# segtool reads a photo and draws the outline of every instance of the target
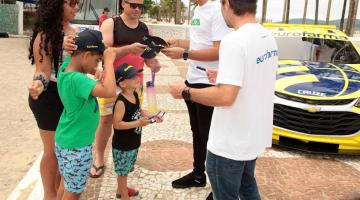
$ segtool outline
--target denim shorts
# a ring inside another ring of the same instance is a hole
[[[64,184],[66,191],[79,194],[83,192],[88,178],[93,160],[92,157],[92,146],[90,145],[82,148],[70,149],[62,148],[56,145],[55,148],[55,153],[57,158],[59,169],[61,175],[64,179]]]
[[[123,151],[113,148],[112,147],[112,152],[115,169],[115,173],[116,172],[118,176],[127,176],[130,172],[134,166],[134,164],[135,164],[138,152],[138,149],[131,150],[127,151]]]

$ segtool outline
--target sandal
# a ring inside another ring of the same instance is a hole
[[[139,191],[132,188],[129,188],[128,186],[128,196],[131,197],[138,196],[139,195]],[[117,193],[116,194],[116,199],[120,199],[121,198],[121,194]]]
[[[91,165],[93,166],[91,167],[95,169],[95,174],[91,174],[91,171],[89,175],[91,178],[98,178],[103,174],[105,170],[105,166],[104,165],[97,167],[95,165]],[[101,171],[100,172],[100,173],[97,172]]]

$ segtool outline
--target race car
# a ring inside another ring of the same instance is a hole
[[[275,91],[273,129],[273,144],[313,152],[340,153],[360,154],[360,60],[359,51],[346,35],[334,26],[320,25],[305,25],[264,23],[264,26],[270,30],[277,41],[279,61]],[[264,54],[264,58],[268,55]]]

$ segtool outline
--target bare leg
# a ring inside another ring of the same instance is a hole
[[[117,193],[120,194],[121,194],[121,200],[128,200],[130,199],[128,194],[127,183],[127,176],[117,176]]]
[[[56,200],[62,200],[64,193],[64,189],[65,191],[64,186],[64,180],[62,176],[61,179],[58,190],[57,195],[57,196]]]
[[[106,116],[101,116],[98,128],[96,134],[94,149],[94,160],[93,164],[97,167],[105,165],[104,164],[104,154],[107,143],[111,135],[112,131],[112,115],[108,115]],[[94,168],[91,168],[91,174],[93,175],[97,174]]]
[[[62,200],[78,200],[80,198],[80,194],[72,193],[65,190],[64,189],[64,194]]]
[[[56,186],[60,184],[59,183],[60,179],[55,178],[60,175],[59,174],[57,160],[55,154],[55,142],[54,138],[55,132],[53,131],[47,131],[39,129],[40,133],[40,134],[43,144],[43,149],[44,153],[42,157],[42,159],[40,163],[40,172],[42,180],[44,191],[44,200],[55,200],[57,191],[56,190]]]

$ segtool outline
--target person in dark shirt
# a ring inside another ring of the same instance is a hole
[[[154,122],[162,122],[162,118],[158,116],[152,117],[154,114],[140,108],[140,101],[137,93],[135,90],[140,87],[140,79],[137,74],[143,71],[143,69],[139,69],[125,63],[119,66],[115,72],[116,85],[121,88],[121,92],[116,99],[113,113],[113,123],[114,131],[112,143],[112,151],[115,170],[117,177],[117,188],[116,197],[124,200],[128,200],[130,196],[134,196],[138,195],[138,191],[134,189],[129,192],[127,186],[127,176],[133,167],[135,163],[141,142],[142,127]]]

